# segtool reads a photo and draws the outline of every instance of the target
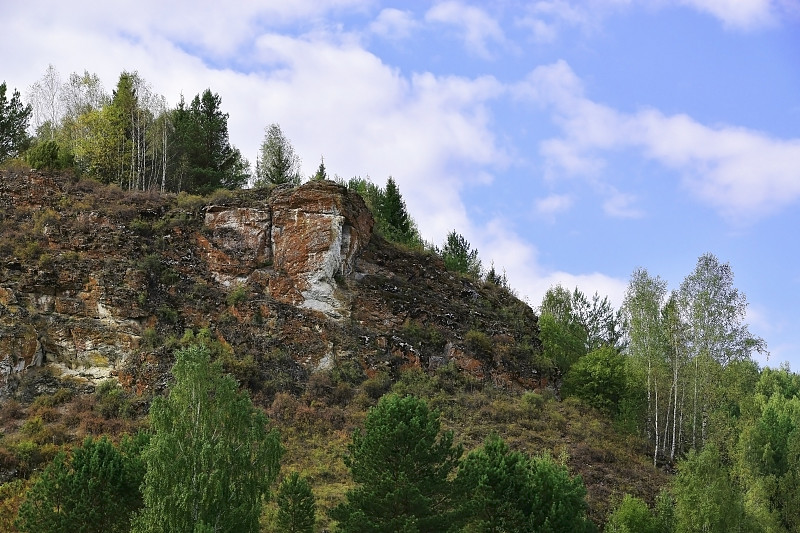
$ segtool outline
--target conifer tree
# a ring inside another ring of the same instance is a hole
[[[23,532],[39,533],[68,531],[82,533],[119,532],[128,531],[131,513],[141,507],[141,495],[139,488],[144,472],[139,454],[147,436],[140,436],[123,442],[122,451],[113,445],[106,436],[96,439],[88,436],[82,444],[74,450],[71,457],[62,452],[57,455],[31,487],[24,502],[20,508],[17,526]]]
[[[23,105],[19,91],[15,90],[10,100],[6,97],[7,87],[4,81],[0,86],[0,162],[19,155],[27,148],[29,140],[27,132],[28,125],[32,111],[31,104]]]
[[[295,471],[282,481],[277,494],[277,500],[278,508],[277,517],[278,533],[313,533],[316,516],[316,505],[314,496],[310,485],[306,479],[302,477]]]
[[[346,501],[331,512],[331,517],[339,522],[339,530],[346,533],[357,532],[415,531],[421,533],[437,533],[446,531],[452,526],[455,515],[452,483],[450,476],[462,453],[461,447],[453,444],[453,434],[449,432],[441,433],[438,411],[430,411],[423,400],[410,396],[402,398],[393,394],[384,397],[368,412],[363,433],[357,429],[349,446],[349,455],[345,460],[358,487],[347,492]]]
[[[270,185],[289,184],[296,186],[300,184],[300,158],[296,154],[291,144],[282,131],[278,124],[274,123],[267,127],[264,139],[260,148],[258,163],[258,172],[255,183],[257,187]]]

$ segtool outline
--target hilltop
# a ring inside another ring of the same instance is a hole
[[[585,478],[594,521],[600,522],[614,501],[627,491],[652,501],[667,477],[649,465],[640,440],[618,434],[609,420],[575,401],[560,402],[551,364],[543,359],[536,313],[502,286],[448,271],[439,255],[391,244],[373,231],[374,219],[360,195],[329,180],[257,190],[219,191],[207,196],[131,191],[59,174],[2,171],[0,184],[0,393],[5,450],[0,468],[3,481],[38,468],[20,458],[15,446],[26,437],[40,445],[38,464],[85,434],[118,433],[141,427],[151,398],[165,391],[176,348],[202,338],[282,430],[289,450],[286,460],[310,473],[324,507],[336,504],[347,481],[341,458],[349,432],[361,422],[365,410],[389,389],[423,396],[442,412],[444,422],[470,450],[491,432],[499,432],[515,449],[566,455],[570,467]],[[37,418],[42,433],[37,434],[24,425]]]

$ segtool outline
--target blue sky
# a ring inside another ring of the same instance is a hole
[[[479,250],[483,263],[505,269],[512,285],[535,307],[548,287],[557,283],[607,295],[619,306],[631,271],[642,266],[677,288],[702,253],[710,252],[733,267],[736,287],[747,295],[750,330],[767,340],[771,367],[786,361],[800,369],[800,4],[797,0],[594,0],[390,2],[367,0],[316,0],[243,2],[187,1],[61,2],[5,0],[1,41],[5,51],[0,77],[24,93],[53,64],[63,76],[87,70],[98,74],[110,92],[122,70],[135,70],[172,105],[209,88],[221,96],[233,143],[253,162],[267,125],[278,122],[303,160],[305,174],[312,174],[323,155],[329,174],[368,177],[380,184],[393,175],[425,238],[440,244],[449,230],[457,229]]]

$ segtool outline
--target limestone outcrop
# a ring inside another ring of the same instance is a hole
[[[0,398],[27,398],[64,386],[83,391],[110,377],[139,392],[164,389],[175,349],[199,334],[214,342],[240,380],[268,397],[278,390],[300,390],[311,373],[347,364],[368,376],[414,366],[430,371],[450,363],[480,379],[494,379],[529,387],[536,386],[535,362],[539,348],[537,319],[529,307],[501,288],[447,272],[437,255],[400,249],[372,233],[373,217],[360,196],[328,180],[269,190],[222,191],[209,197],[122,191],[117,187],[57,175],[0,172]],[[496,341],[495,358],[482,360],[470,351],[463,340],[470,329],[478,329]]]

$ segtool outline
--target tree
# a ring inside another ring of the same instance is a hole
[[[626,392],[627,386],[627,377],[625,367],[625,358],[610,346],[605,346],[594,351],[579,359],[570,369],[567,373],[564,380],[563,391],[565,395],[574,395],[583,400],[588,404],[600,410],[615,415]]]
[[[287,183],[296,186],[300,184],[300,159],[296,154],[293,147],[282,131],[278,124],[274,123],[266,128],[265,137],[260,147],[256,180],[256,186],[278,185]]]
[[[586,489],[580,476],[571,477],[564,463],[557,463],[547,454],[532,457],[531,464],[531,487],[533,498],[527,531],[534,533],[592,533],[597,530],[587,516]]]
[[[411,218],[407,211],[406,206],[395,180],[390,176],[382,195],[379,207],[378,225],[382,234],[390,240],[409,245],[421,241]]]
[[[143,486],[144,508],[134,523],[136,531],[173,533],[191,531],[197,523],[216,532],[257,532],[261,505],[278,473],[282,450],[276,430],[268,430],[266,415],[253,406],[246,392],[239,392],[235,379],[222,373],[221,361],[211,362],[209,349],[204,346],[192,346],[177,352],[177,360],[173,369],[175,380],[168,396],[156,398],[152,404],[150,414],[153,435],[144,455],[147,470]]]
[[[55,67],[51,63],[42,77],[29,87],[28,95],[33,111],[32,115],[36,134],[40,141],[55,141],[56,130],[60,124],[63,113],[63,100],[62,95],[63,85],[60,75]]]
[[[207,88],[201,95],[196,95],[187,107],[182,97],[172,116],[173,130],[171,152],[172,173],[178,182],[172,188],[178,191],[184,190],[188,192],[205,194],[219,188],[236,189],[242,187],[249,178],[249,165],[238,150],[230,146],[227,123],[228,114],[221,111],[221,97]]]
[[[588,333],[573,310],[572,294],[560,285],[548,289],[544,296],[539,309],[540,313],[539,324],[544,357],[553,362],[561,373],[565,374],[578,359],[587,353],[587,343]]]
[[[722,263],[712,254],[705,254],[700,257],[694,270],[681,284],[678,299],[682,319],[686,326],[687,346],[694,369],[692,399],[692,446],[696,448],[704,443],[708,432],[709,413],[713,408],[720,384],[719,379],[722,368],[732,361],[749,359],[753,351],[762,352],[766,350],[764,341],[750,333],[744,321],[747,304],[745,296],[733,286],[733,271],[727,263]]]
[[[656,518],[644,501],[626,493],[618,506],[610,515],[605,525],[604,533],[671,533],[668,531],[662,531]]]
[[[442,257],[448,270],[462,273],[477,279],[481,274],[481,262],[478,257],[478,251],[471,248],[469,242],[460,234],[453,230],[448,235],[441,252]]]
[[[277,517],[278,533],[312,533],[314,528],[316,516],[316,505],[314,496],[310,485],[306,479],[302,477],[295,471],[283,480],[277,494],[277,500],[278,508]]]
[[[686,459],[678,464],[678,472],[672,483],[672,490],[675,496],[676,533],[707,533],[749,532],[758,530],[747,526],[742,498],[720,457],[719,452],[714,445],[708,445],[700,452],[691,449]]]
[[[534,496],[532,492],[530,462],[529,458],[522,453],[509,450],[507,445],[498,435],[494,434],[486,438],[482,447],[469,453],[459,466],[456,482],[462,503],[462,512],[470,531],[491,533],[523,531],[530,516]]]
[[[142,501],[139,489],[144,473],[140,453],[148,437],[141,434],[137,437],[124,441],[119,450],[106,436],[96,439],[88,436],[81,445],[74,449],[71,458],[62,451],[57,455],[31,487],[24,502],[20,508],[17,526],[21,531],[41,533],[52,532],[117,532],[128,531],[131,514],[141,506]]]
[[[25,151],[29,143],[29,138],[27,133],[28,125],[32,111],[31,104],[23,105],[19,91],[15,89],[10,100],[6,96],[7,89],[5,81],[0,86],[0,162],[12,157],[16,157]]]
[[[328,179],[324,162],[324,158],[322,156],[321,159],[320,164],[314,176],[313,175],[311,179],[314,181],[322,181]]]
[[[641,268],[634,271],[629,282],[623,306],[623,310],[627,319],[629,343],[627,349],[632,365],[645,375],[647,396],[647,411],[646,434],[654,445],[653,460],[655,465],[661,444],[662,428],[675,419],[676,411],[672,402],[677,398],[679,365],[674,365],[672,374],[673,378],[668,395],[666,410],[663,397],[666,387],[662,386],[662,376],[667,375],[668,340],[662,321],[664,317],[664,303],[666,296],[666,282],[659,277],[652,278],[646,269]],[[670,408],[673,408],[673,416],[670,420]]]
[[[346,501],[331,511],[331,517],[339,522],[339,530],[344,532],[375,533],[390,531],[442,532],[449,530],[455,516],[452,483],[449,477],[462,453],[462,447],[453,445],[453,432],[440,433],[439,412],[430,411],[423,400],[410,396],[402,397],[392,394],[381,398],[377,406],[368,411],[363,432],[358,428],[354,433],[345,462],[358,486],[346,493]]]

